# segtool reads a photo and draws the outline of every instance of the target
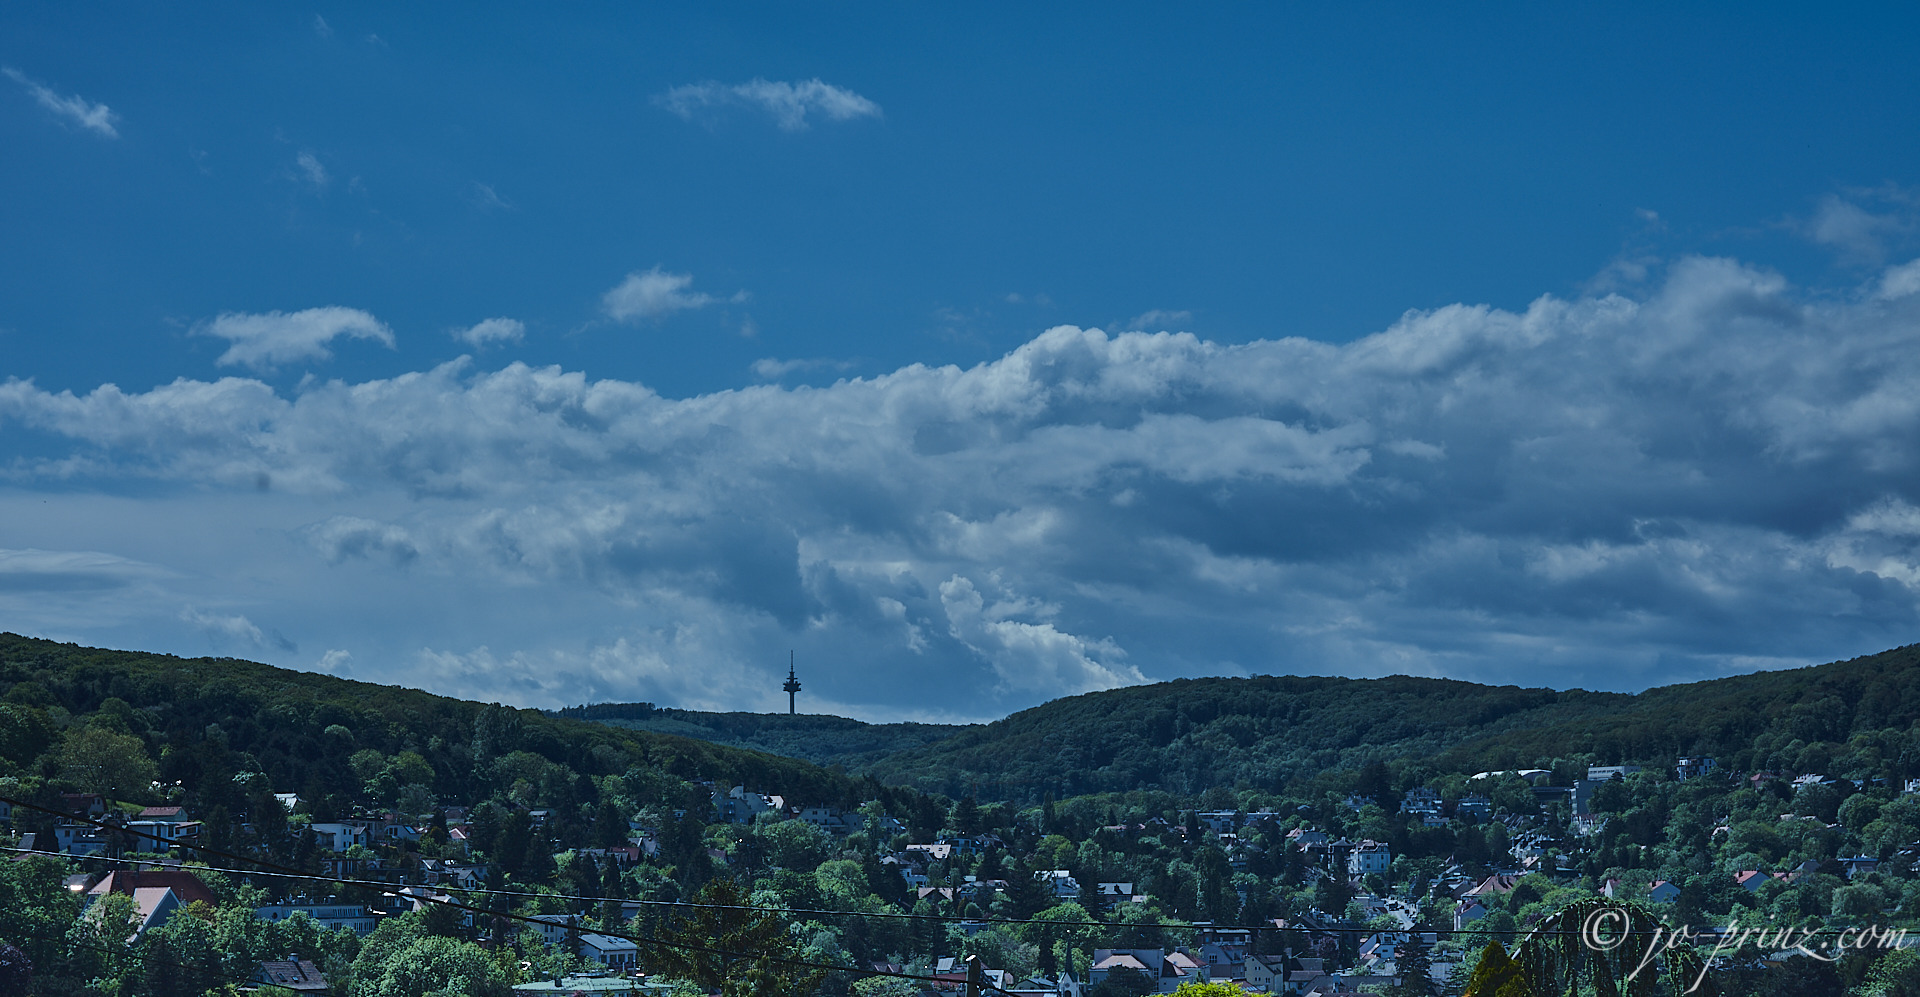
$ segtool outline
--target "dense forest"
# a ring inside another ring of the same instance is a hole
[[[901,751],[938,741],[977,726],[912,723],[870,724],[839,716],[807,714],[716,713],[656,707],[649,703],[613,704],[609,703],[559,709],[557,716],[593,721],[617,727],[693,737],[716,743],[798,758],[824,766],[836,766],[855,773]]]
[[[1920,717],[1920,644],[1848,661],[1653,689],[1636,695],[1499,687],[1423,678],[1353,679],[1281,676],[1184,680],[1060,699],[851,770],[925,791],[1021,803],[1083,794],[1148,789],[1193,795],[1213,787],[1278,791],[1326,772],[1358,771],[1369,764],[1426,765],[1437,771],[1475,771],[1537,765],[1542,758],[1587,756],[1606,764],[1697,754],[1714,755],[1731,767],[1855,775],[1857,770],[1903,777],[1920,776],[1920,749],[1907,744],[1881,744],[1878,732],[1905,728]]]
[[[776,785],[797,801],[836,803],[854,794],[850,780],[802,761],[670,735],[620,729],[523,710],[280,668],[232,658],[183,659],[167,655],[96,649],[0,633],[0,776],[31,774],[32,760],[47,757],[76,717],[97,717],[104,732],[139,740],[143,755],[158,759],[153,778],[184,787],[180,802],[197,813],[244,812],[267,790],[297,793],[319,819],[334,819],[372,783],[387,786],[388,803],[408,789],[452,804],[478,801],[523,781],[566,819],[599,799],[596,777],[635,775],[637,781],[713,780],[725,784]],[[75,785],[86,790],[145,788],[128,785]]]

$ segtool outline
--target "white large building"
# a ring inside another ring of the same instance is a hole
[[[1350,877],[1360,877],[1376,873],[1386,874],[1390,871],[1392,858],[1389,847],[1386,843],[1369,840],[1364,840],[1353,848],[1348,857],[1348,873]]]
[[[256,917],[261,920],[280,921],[288,919],[296,913],[305,913],[323,927],[331,929],[345,927],[362,936],[370,934],[376,926],[376,919],[364,906],[334,902],[316,902],[295,900],[287,903],[267,905],[256,908]]]

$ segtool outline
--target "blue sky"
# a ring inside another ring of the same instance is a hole
[[[632,698],[711,708],[772,708],[787,648],[798,648],[816,708],[866,717],[984,718],[1068,692],[1185,675],[1267,672],[1447,674],[1474,680],[1626,689],[1864,653],[1915,639],[1916,415],[1902,402],[1916,361],[1920,182],[1910,10],[1499,7],[945,8],[922,6],[233,8],[186,18],[148,6],[8,5],[0,17],[0,628],[92,643],[247,657],[531,705]]]

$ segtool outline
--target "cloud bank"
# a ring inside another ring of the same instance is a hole
[[[355,676],[538,705],[622,698],[713,708],[774,709],[789,647],[797,650],[812,707],[870,717],[990,717],[1055,696],[1182,675],[1263,672],[1442,674],[1485,681],[1624,689],[1852,655],[1912,641],[1920,630],[1920,286],[1913,264],[1871,276],[1852,297],[1798,293],[1775,274],[1723,259],[1686,259],[1646,296],[1543,297],[1521,312],[1462,305],[1409,314],[1390,329],[1343,346],[1294,338],[1224,346],[1187,335],[1054,327],[1002,358],[970,368],[916,366],[812,389],[764,385],[682,399],[556,367],[476,368],[470,360],[368,383],[311,383],[289,394],[248,378],[72,394],[13,380],[0,386],[0,427],[43,443],[10,454],[0,514],[43,538],[20,570],[69,572],[107,587],[137,562],[179,574],[168,587],[70,588],[59,606],[9,592],[14,627],[75,633],[74,599],[113,597],[123,620],[78,635],[171,649],[181,622],[275,653],[276,642],[223,619],[351,656]],[[371,316],[339,309],[354,322],[236,317],[306,333],[234,335],[237,363],[307,356],[333,336],[377,328]],[[39,492],[57,488],[80,514],[44,512]]]
[[[769,114],[781,130],[792,132],[808,130],[810,114],[835,122],[868,117],[879,118],[883,114],[878,104],[852,91],[826,83],[817,78],[798,82],[771,81],[756,78],[745,83],[728,85],[710,81],[676,87],[651,99],[655,105],[686,120],[729,107],[749,107]]]

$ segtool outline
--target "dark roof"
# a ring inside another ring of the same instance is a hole
[[[255,976],[257,981],[296,991],[309,992],[325,992],[330,985],[314,962],[306,960],[277,960],[261,962]]]

